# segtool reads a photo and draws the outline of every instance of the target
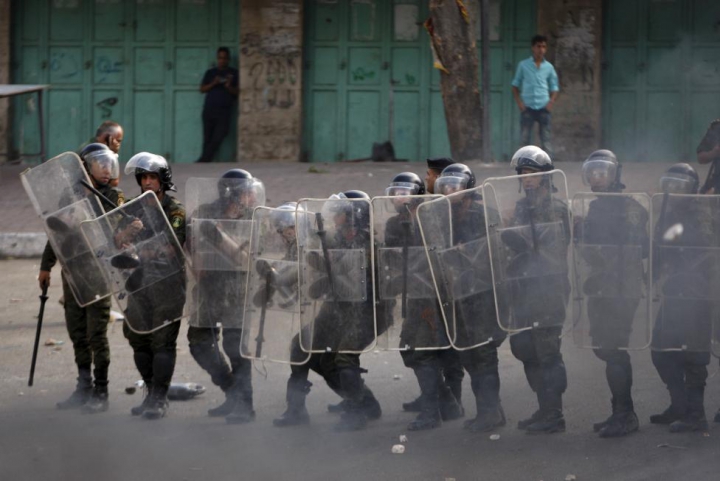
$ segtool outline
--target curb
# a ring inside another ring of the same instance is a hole
[[[41,257],[47,242],[47,236],[43,231],[36,233],[0,233],[0,258],[37,258]]]

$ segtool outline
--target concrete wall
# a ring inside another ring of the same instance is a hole
[[[240,49],[240,81],[238,137],[239,160],[243,162],[268,160],[299,161],[302,142],[302,78],[303,0],[241,0]]]
[[[548,58],[554,65],[558,73],[561,91],[553,113],[553,145],[557,158],[564,161],[583,161],[589,153],[598,148],[601,140],[601,109],[602,87],[601,83],[602,39],[602,0],[538,0],[538,33],[548,36],[549,41]]]
[[[8,84],[10,81],[10,26],[11,21],[10,14],[10,0],[0,0],[0,84]],[[8,99],[0,99],[0,153],[7,152],[8,143],[9,115],[9,103]],[[5,162],[8,158],[4,156],[0,156],[0,162]]]

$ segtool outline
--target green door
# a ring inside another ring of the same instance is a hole
[[[151,151],[165,156],[173,162],[191,162],[199,157],[202,141],[201,113],[203,97],[197,90],[204,71],[211,66],[218,46],[229,46],[235,57],[239,23],[238,0],[51,0],[26,0],[12,2],[15,29],[13,39],[13,83],[51,83],[46,109],[48,155],[75,149],[92,135],[98,124],[107,119],[115,120],[125,127],[125,139],[120,156],[125,160],[138,151]],[[37,151],[37,128],[33,124],[36,105],[26,99],[15,99],[13,106],[13,144],[20,151]],[[236,136],[234,127],[224,143],[219,157],[223,160],[235,160]]]
[[[720,3],[715,0],[641,0],[634,2],[610,0],[606,11],[603,75],[603,127],[604,145],[615,151],[622,160],[635,161],[694,161],[696,147],[710,121],[719,116],[720,96],[720,32],[716,27],[720,17]]]
[[[369,157],[374,142],[392,141],[398,158],[419,161],[431,156],[447,156],[450,152],[440,88],[440,72],[433,68],[428,36],[421,24],[428,16],[427,2],[423,0],[396,0],[389,2],[374,0],[308,0],[305,7],[304,156],[310,161],[335,161]],[[529,54],[529,40],[535,32],[535,0],[491,0],[491,109],[493,152],[496,159],[509,159],[518,141],[518,116],[509,90],[516,62]]]

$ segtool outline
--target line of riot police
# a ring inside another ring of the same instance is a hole
[[[562,398],[568,384],[560,343],[570,328],[576,345],[590,349],[605,363],[612,415],[592,427],[602,437],[620,437],[639,429],[632,398],[632,368],[628,351],[650,347],[652,359],[670,394],[670,407],[649,419],[676,432],[705,430],[704,390],[711,354],[720,354],[720,324],[715,293],[720,277],[720,232],[717,196],[698,196],[699,178],[690,165],[677,163],[662,176],[660,194],[624,193],[620,165],[611,151],[596,151],[583,163],[583,180],[590,190],[569,198],[565,176],[541,149],[529,145],[517,151],[510,163],[516,175],[488,178],[479,186],[471,169],[450,159],[430,159],[426,181],[407,171],[393,177],[383,196],[371,198],[361,191],[347,191],[322,199],[302,199],[273,208],[265,205],[265,184],[243,169],[231,169],[219,179],[191,178],[187,184],[185,208],[167,192],[175,190],[169,163],[159,155],[139,153],[128,162],[124,173],[135,176],[143,194],[114,208],[99,190],[108,180],[95,174],[92,161],[67,152],[23,174],[23,183],[45,225],[51,248],[62,265],[68,293],[79,309],[108,304],[112,295],[125,314],[124,333],[133,349],[135,364],[148,389],[142,403],[131,414],[154,420],[166,415],[180,321],[187,318],[190,353],[227,397],[224,403],[207,412],[232,424],[250,423],[255,416],[251,375],[253,359],[289,365],[285,412],[273,421],[279,427],[307,424],[310,419],[304,400],[310,391],[309,370],[317,372],[343,401],[327,408],[340,414],[337,430],[357,430],[381,416],[381,406],[362,378],[361,355],[373,349],[397,351],[416,376],[421,395],[402,409],[419,413],[408,430],[428,430],[466,414],[461,402],[462,379],[466,370],[476,403],[474,417],[463,424],[472,432],[490,431],[507,423],[500,399],[498,349],[508,336],[512,354],[522,362],[527,381],[537,398],[537,409],[516,426],[532,434],[565,431]],[[60,407],[95,412],[107,410],[107,361],[97,353],[77,358],[79,373],[77,391]],[[62,179],[62,188],[48,190],[41,179]],[[110,169],[118,170],[117,157],[107,156]],[[94,390],[89,364],[96,362]]]

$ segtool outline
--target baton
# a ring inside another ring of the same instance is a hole
[[[85,179],[80,179],[80,183],[87,188],[94,194],[109,207],[112,209],[116,209],[118,206],[104,195],[98,190],[87,182]]]
[[[410,234],[411,222],[410,217],[406,220],[402,221],[402,225],[404,230],[404,235],[402,251],[403,261],[402,295],[401,302],[401,315],[404,321],[407,319],[407,301],[408,279],[408,272],[409,250],[408,246]],[[404,207],[408,210],[408,214],[410,214],[407,202]]]
[[[328,280],[330,284],[330,289],[333,300],[337,299],[335,292],[335,285],[333,281],[333,278],[329,253],[327,245],[326,236],[326,232],[324,228],[324,223],[322,215],[320,212],[315,213],[318,230],[318,236],[320,237],[321,245],[327,273]]]
[[[263,295],[260,318],[259,323],[258,334],[255,339],[256,343],[255,351],[256,351],[255,357],[260,358],[262,354],[262,345],[265,340],[264,337],[264,332],[267,306],[272,294],[270,293],[272,277],[272,269],[267,269],[265,277],[265,288],[263,291]]]
[[[39,296],[40,300],[40,307],[38,316],[38,320],[31,363],[28,386],[32,387],[33,385],[36,363],[43,320],[45,304],[48,298],[47,294],[48,286],[47,284],[43,286],[41,295]]]

